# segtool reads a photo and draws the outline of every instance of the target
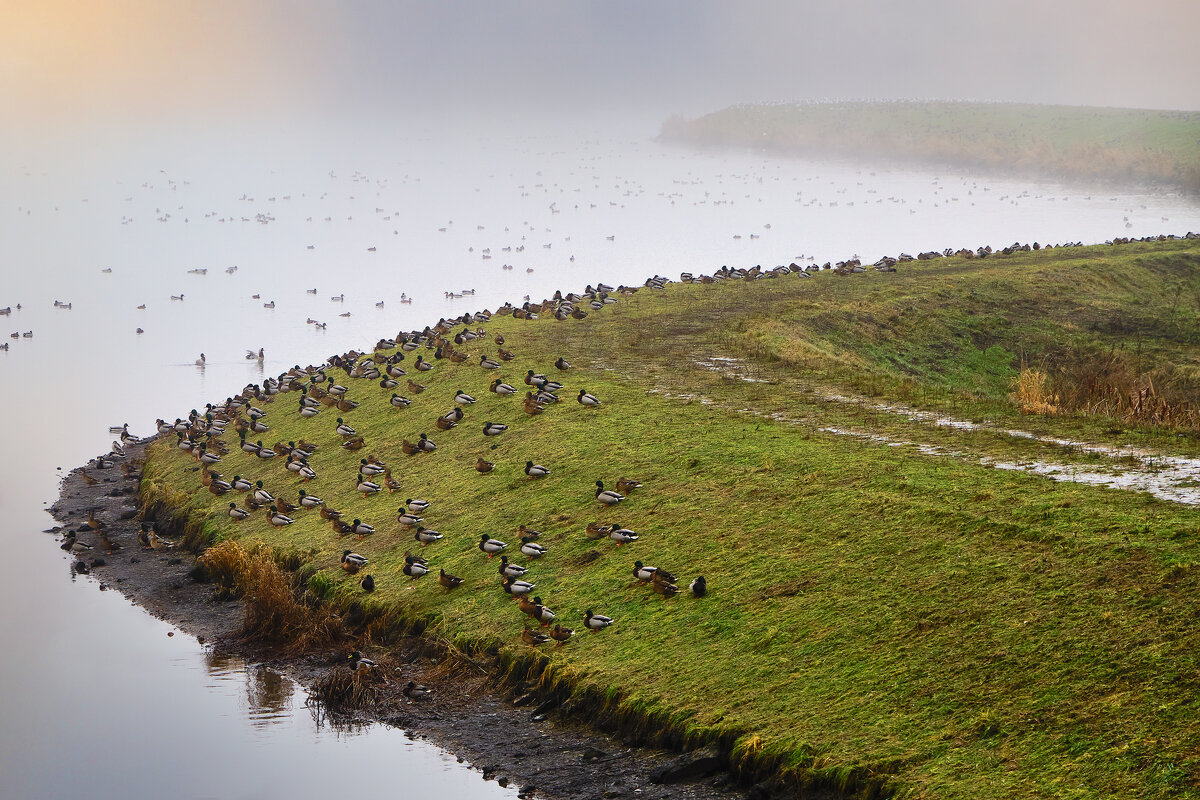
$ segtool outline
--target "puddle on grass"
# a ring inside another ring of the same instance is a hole
[[[848,436],[890,447],[911,447],[922,455],[976,460],[980,464],[1000,469],[1027,472],[1055,480],[1148,493],[1161,499],[1188,505],[1200,505],[1200,459],[1166,455],[1131,446],[1106,445],[1047,436],[1017,429],[999,427],[917,409],[908,406],[877,403],[863,397],[831,393],[818,393],[817,397],[826,401],[857,406],[903,418],[907,421],[965,431],[986,431],[1044,444],[1073,449],[1079,452],[1128,463],[1084,466],[1038,460],[1006,461],[985,456],[977,458],[961,451],[949,451],[937,445],[896,439],[881,434],[833,427],[821,427],[820,431],[840,436]],[[744,382],[765,383],[769,380],[747,375],[745,361],[727,356],[694,361],[698,366]],[[767,413],[745,408],[734,410],[790,424],[799,424],[806,421],[779,412]],[[716,405],[711,399],[693,394],[675,394],[653,389],[657,393],[673,399],[694,400],[706,405]]]

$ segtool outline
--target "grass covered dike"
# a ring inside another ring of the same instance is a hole
[[[798,786],[862,796],[948,797],[1169,797],[1194,794],[1200,777],[1200,719],[1197,691],[1198,511],[1143,495],[1062,483],[823,433],[824,415],[847,414],[814,398],[814,386],[839,386],[1053,431],[1084,432],[1195,453],[1195,431],[1085,415],[1021,418],[1010,395],[1024,361],[1051,362],[1113,349],[1130,335],[1105,328],[1104,320],[1139,320],[1142,367],[1196,370],[1198,244],[1175,241],[911,262],[892,274],[796,276],[640,291],[580,320],[494,318],[461,365],[442,360],[415,379],[428,386],[406,409],[389,406],[390,391],[334,371],[361,407],[301,418],[292,392],[269,403],[265,443],[304,439],[317,444],[316,480],[303,485],[278,458],[265,462],[239,450],[231,426],[221,474],[246,476],[293,503],[301,487],[378,529],[369,539],[339,538],[315,511],[296,511],[296,524],[275,531],[262,511],[239,523],[223,514],[236,492],[217,498],[202,488],[196,462],[164,438],[151,446],[143,483],[143,501],[189,527],[193,541],[260,543],[295,568],[308,590],[382,642],[392,627],[421,631],[470,653],[493,652],[510,677],[533,678],[601,721],[676,747],[718,742],[746,781],[778,773]],[[528,620],[500,587],[497,562],[476,549],[482,532],[505,541],[545,604],[577,635],[563,646],[529,647],[519,637]],[[531,418],[520,403],[486,390],[496,376],[518,386],[528,368],[563,381],[562,402]],[[709,596],[664,598],[632,579],[634,559],[670,570],[682,583],[706,575]],[[355,492],[358,461],[369,453],[388,463],[402,489],[365,498]],[[446,537],[425,549],[394,519],[408,496],[430,501],[424,522]],[[346,547],[367,556],[378,589],[368,596],[338,565]],[[594,481],[610,486],[623,475],[645,483],[614,509],[595,503]],[[695,363],[715,356],[739,358],[757,367],[755,382],[731,379]],[[619,522],[642,536],[628,546],[584,536],[588,522]],[[434,428],[460,388],[479,399],[454,430]],[[548,554],[532,563],[518,553],[520,524],[542,531]],[[517,357],[495,373],[478,367],[497,333]],[[411,588],[402,570],[406,550],[426,556],[433,570]],[[404,456],[399,444],[425,431],[439,445],[435,453]],[[341,451],[337,415],[366,438],[364,450]],[[614,626],[592,635],[580,624],[586,608],[615,618]],[[439,568],[466,579],[452,592],[436,584]],[[527,459],[551,468],[550,476],[532,481],[523,471]],[[596,410],[573,402],[580,387],[603,400]],[[511,426],[498,438],[481,435],[485,420]],[[478,457],[497,463],[490,475],[473,469]],[[552,366],[561,355],[575,366],[565,373]],[[809,422],[772,420],[777,411]]]
[[[994,103],[897,101],[754,105],[737,105],[691,120],[675,117],[664,123],[661,134],[664,140],[683,143],[761,148],[779,152],[810,155],[837,155],[909,160],[922,163],[959,165],[1003,171],[1086,179],[1173,185],[1191,192],[1200,191],[1200,113],[1174,111]]]

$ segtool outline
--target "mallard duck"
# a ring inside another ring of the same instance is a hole
[[[271,525],[279,529],[294,522],[292,518],[281,512],[275,505],[270,507],[269,521]]]
[[[537,646],[549,641],[549,637],[533,630],[525,626],[521,635],[522,641],[531,646]]]
[[[704,597],[707,590],[705,576],[699,576],[690,583],[689,588],[694,597],[699,598]]]
[[[264,505],[273,503],[275,499],[273,495],[266,490],[263,485],[263,481],[260,480],[255,483],[256,488],[252,496],[256,502]]]
[[[420,371],[428,371],[433,369],[434,365],[432,362],[424,361],[422,355],[418,355],[414,367]]]
[[[344,396],[348,391],[348,387],[338,384],[332,384],[324,389],[328,394],[336,396]]]
[[[607,616],[596,614],[590,609],[585,610],[584,625],[594,632],[598,631],[613,624],[613,619]]]
[[[353,526],[349,523],[344,522],[339,518],[334,518],[330,520],[332,530],[340,537],[353,533]]]
[[[532,394],[528,394],[523,403],[523,411],[530,416],[534,416],[543,413],[545,409],[543,406],[537,403]]]
[[[535,607],[530,615],[545,627],[555,620],[556,616],[550,609],[543,605],[540,597],[534,597]]]
[[[559,402],[559,397],[552,392],[544,390],[539,390],[533,397],[534,401],[541,405],[557,403]]]
[[[622,477],[617,481],[616,490],[618,493],[627,494],[641,487],[642,482]]]
[[[363,656],[359,651],[354,650],[347,658],[351,671],[358,671],[360,670],[365,671],[375,668],[378,664],[376,662]]]
[[[309,418],[313,417],[320,413],[320,409],[309,405],[305,405],[303,397],[300,402],[299,413],[302,417]]]
[[[430,505],[430,503],[421,499],[410,498],[405,501],[405,505],[409,511],[416,513],[421,513],[428,509]]]
[[[425,433],[420,433],[418,442],[416,444],[419,449],[424,452],[432,452],[437,449],[437,445],[433,441],[429,439]]]
[[[339,417],[337,421],[336,433],[344,437],[351,437],[356,435],[356,432],[354,428],[344,423],[343,419]]]
[[[502,581],[502,587],[504,591],[517,598],[523,595],[527,595],[534,589],[536,585],[522,580],[511,577],[505,577]]]
[[[529,570],[525,567],[514,563],[509,563],[507,556],[502,556],[498,571],[502,577],[521,577]]]
[[[341,512],[333,509],[323,504],[319,513],[322,518],[328,520],[336,520],[340,518]]]
[[[102,551],[111,556],[116,551],[122,550],[124,548],[112,540],[109,536],[107,532],[102,530],[99,534],[99,544]]]
[[[529,369],[523,381],[527,384],[539,388],[540,388],[549,381],[544,374],[536,373],[531,369]]]
[[[414,455],[421,452],[420,448],[415,444],[406,439],[402,440],[401,448],[402,452],[407,455]]]
[[[175,542],[159,536],[152,528],[146,531],[150,549],[155,550],[166,550],[175,548]]]
[[[601,405],[601,401],[593,395],[589,393],[584,389],[581,389],[577,397],[577,402],[587,407],[597,407]]]
[[[368,559],[361,555],[354,553],[347,548],[343,553],[341,559],[341,566],[348,574],[354,574],[368,563]]]
[[[412,403],[411,399],[402,396],[395,393],[393,393],[390,399],[390,404],[396,408],[406,408]]]
[[[384,470],[384,484],[389,491],[389,493],[393,493],[401,488],[400,482],[392,478],[390,468]]]
[[[276,456],[275,452],[270,448],[264,446],[261,440],[256,441],[257,449],[256,454],[258,458],[266,460],[273,458]]]
[[[424,520],[423,518],[409,511],[403,506],[398,509],[399,513],[396,521],[410,528],[417,525]]]
[[[246,492],[252,490],[254,487],[253,483],[239,475],[235,475],[231,483],[231,488],[240,492]]]
[[[510,361],[515,359],[515,354],[509,351],[502,349],[498,348],[497,353],[499,358],[503,361]]]
[[[446,431],[452,429],[457,425],[457,421],[442,415],[435,422],[435,427],[441,431]]]
[[[245,431],[239,431],[240,444],[239,446],[242,451],[256,455],[259,449],[259,445],[252,442],[247,442]]]
[[[405,560],[405,564],[401,571],[414,582],[418,578],[428,573],[429,569],[426,565],[409,556]]]
[[[500,423],[495,423],[488,421],[483,425],[483,436],[496,436],[501,434],[508,430],[508,426]]]
[[[615,491],[605,489],[602,481],[598,479],[595,483],[597,488],[595,494],[596,500],[601,503],[607,505],[613,505],[624,500],[625,496]]]
[[[300,467],[296,474],[305,482],[311,481],[317,477],[317,475],[313,469],[309,466],[306,459],[302,459],[300,462]]]
[[[237,507],[236,502],[231,502],[229,505],[228,516],[237,521],[243,520],[250,516],[250,512],[246,510]]]
[[[441,534],[435,530],[427,529],[418,525],[413,538],[424,546],[434,543],[443,538]]]
[[[425,385],[417,383],[408,378],[407,383],[408,390],[415,394],[419,394],[427,388]]]
[[[556,623],[549,633],[550,637],[558,642],[559,647],[560,646],[572,637],[574,632],[573,629],[565,628]]]
[[[608,534],[612,527],[595,522],[591,522],[587,526],[585,530],[586,537],[593,540],[597,540],[607,538]]]
[[[324,505],[324,501],[320,498],[314,495],[307,494],[305,490],[301,489],[299,493],[298,501],[300,506],[304,508],[316,508]]]
[[[485,355],[481,355],[480,362],[480,366],[485,369],[492,370],[498,369],[501,367],[501,363]]]
[[[571,364],[561,357],[556,359],[554,364],[557,369],[565,371],[571,369]]]
[[[476,399],[472,396],[466,393],[462,389],[458,389],[454,397],[454,402],[460,405],[470,405],[475,403]]]
[[[92,546],[78,540],[75,531],[69,531],[60,544],[60,549],[73,553],[83,553],[92,550]]]
[[[518,528],[518,535],[521,537],[522,541],[534,541],[538,539],[542,536],[542,532],[529,528],[522,523]]]
[[[644,584],[650,581],[658,570],[658,568],[653,566],[645,566],[640,560],[634,562],[633,574],[636,579]]]
[[[372,535],[375,533],[375,529],[372,525],[367,524],[356,518],[350,523],[351,531],[361,537]]]
[[[538,544],[528,537],[522,537],[520,552],[530,558],[538,558],[544,555],[548,551],[545,546]]]
[[[500,378],[496,378],[489,387],[489,390],[500,395],[510,395],[516,393],[517,390],[512,386],[506,383],[502,382]]]
[[[369,593],[374,591],[376,587],[375,581],[372,575],[365,575],[360,584],[362,589],[366,592]]]
[[[365,499],[369,495],[381,491],[380,485],[365,479],[361,472],[357,476],[356,491],[362,494]]]
[[[232,489],[231,484],[223,480],[217,475],[213,475],[208,486],[209,491],[213,494],[219,496],[224,494]]]
[[[410,679],[402,691],[406,697],[415,702],[427,700],[432,696],[433,690],[425,685],[418,684]]]
[[[532,478],[540,478],[548,476],[550,473],[550,469],[540,465],[538,465],[531,461],[527,461],[525,468],[525,474]]]
[[[477,546],[480,551],[487,554],[488,558],[492,558],[495,554],[500,552],[507,547],[506,543],[496,539],[490,538],[486,533],[481,535],[481,539]]]
[[[633,531],[622,527],[618,524],[613,524],[609,530],[608,537],[612,540],[616,542],[618,546],[635,541],[640,537]]]
[[[206,445],[202,444],[196,457],[199,462],[205,465],[212,465],[221,461],[221,457],[218,454],[207,452]]]
[[[375,462],[372,462],[367,459],[360,459],[360,473],[369,477],[373,477],[384,473],[387,468],[383,465]]]
[[[681,590],[670,580],[656,572],[651,582],[652,590],[661,595],[666,599],[676,594]]]
[[[476,462],[475,469],[482,474],[486,474],[491,472],[495,466],[494,462],[487,461],[481,457],[479,457]]]
[[[439,576],[439,584],[448,589],[453,589],[458,587],[463,582],[463,578],[447,573],[442,569]]]

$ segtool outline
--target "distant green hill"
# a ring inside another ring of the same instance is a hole
[[[675,117],[663,124],[661,137],[668,142],[758,148],[794,154],[875,157],[991,169],[1003,172],[1034,173],[1068,178],[1157,184],[1200,192],[1200,113],[1108,108],[945,102],[884,102],[876,103],[830,103],[733,106],[692,120]]]
[[[643,736],[664,741],[721,741],[746,777],[778,770],[801,784],[857,795],[986,799],[1196,796],[1200,775],[1200,511],[1143,494],[1045,478],[993,465],[1051,462],[1093,473],[1139,465],[1127,457],[1104,458],[1068,443],[1079,438],[1115,445],[1134,442],[1167,455],[1197,457],[1198,439],[1183,410],[1200,374],[1200,241],[1165,241],[898,263],[895,273],[788,275],[641,289],[579,319],[493,317],[483,338],[454,347],[470,358],[417,373],[412,352],[402,364],[425,387],[404,410],[389,405],[392,389],[330,369],[360,407],[301,418],[296,391],[255,403],[267,411],[265,443],[307,440],[320,446],[310,463],[319,477],[304,485],[276,458],[266,461],[240,451],[231,424],[220,473],[247,477],[294,503],[301,488],[378,529],[370,538],[338,537],[316,511],[296,511],[294,524],[275,531],[262,510],[237,523],[223,513],[239,493],[216,497],[202,489],[196,462],[169,437],[152,445],[142,489],[150,505],[166,502],[208,540],[258,541],[303,560],[308,589],[350,615],[394,614],[470,651],[488,650],[580,698],[598,720],[640,721]],[[1063,390],[1094,354],[1122,359],[1135,382],[1155,373],[1181,415],[1164,422],[1119,409],[1102,416],[1064,407],[1054,416],[1022,416],[1011,394],[1023,363],[1037,365]],[[476,549],[482,533],[504,540],[545,604],[578,633],[570,643],[534,649],[519,640],[526,618],[501,588],[496,563]],[[358,464],[369,454],[388,463],[401,489],[364,498],[355,491]],[[429,501],[424,524],[443,533],[444,540],[423,549],[396,519],[398,506],[411,496]],[[532,417],[522,409],[527,369],[562,382],[561,402]],[[666,600],[632,578],[635,559],[674,572],[683,594]],[[346,547],[366,556],[378,589],[368,596],[337,566]],[[595,480],[611,488],[622,475],[645,483],[611,509],[595,502]],[[625,546],[584,535],[588,523],[620,523],[641,536]],[[434,427],[460,388],[478,399],[452,431]],[[541,531],[548,553],[535,561],[519,555],[519,524]],[[411,584],[401,571],[407,549],[428,557],[433,572]],[[340,415],[365,438],[365,448],[349,453],[334,428]],[[403,455],[400,443],[425,431],[438,445],[432,454]],[[497,355],[496,334],[516,357],[495,372],[480,368],[481,355]],[[611,629],[588,634],[581,623],[586,608],[616,619]],[[696,575],[707,577],[708,597],[695,600],[685,590]],[[452,592],[437,585],[439,568],[466,579]],[[515,398],[487,390],[497,376],[521,389]],[[582,388],[602,399],[594,410],[575,402]],[[545,479],[525,475],[528,460],[551,468]],[[510,426],[496,438],[481,434],[486,420]],[[936,423],[944,413],[982,427]],[[497,465],[489,475],[473,468],[480,457]]]

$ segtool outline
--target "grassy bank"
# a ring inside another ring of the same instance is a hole
[[[1167,797],[1194,792],[1200,777],[1200,703],[1195,692],[1200,549],[1197,510],[1148,497],[987,468],[968,454],[981,449],[1027,457],[1042,444],[985,431],[928,430],[957,454],[938,458],[823,431],[837,425],[917,437],[918,424],[822,398],[827,391],[851,391],[1065,435],[1089,434],[1195,454],[1191,429],[1077,413],[1022,418],[1009,394],[1025,359],[1051,368],[1059,359],[1135,346],[1142,374],[1170,365],[1181,397],[1196,378],[1200,245],[1189,241],[1058,250],[900,264],[898,273],[832,274],[644,289],[580,320],[495,318],[486,339],[460,346],[472,358],[417,375],[411,354],[402,365],[427,388],[404,410],[389,406],[390,390],[331,371],[361,406],[302,419],[295,392],[268,403],[264,443],[305,439],[320,446],[311,463],[319,477],[305,486],[276,458],[266,462],[233,447],[216,469],[250,478],[293,503],[301,487],[378,529],[369,539],[338,538],[315,511],[297,511],[295,525],[272,530],[263,511],[237,523],[223,514],[236,493],[216,498],[202,488],[196,462],[166,439],[151,446],[143,494],[192,515],[192,538],[263,543],[307,560],[308,588],[337,606],[399,613],[461,647],[488,647],[618,715],[652,721],[676,739],[732,741],[735,765],[781,769],[799,782],[855,793],[883,791],[922,797]],[[578,633],[565,646],[534,650],[519,640],[525,618],[499,586],[498,567],[475,547],[483,533],[502,539],[547,606]],[[535,417],[486,388],[497,375],[517,386],[529,368],[563,382],[562,401]],[[663,598],[632,580],[634,559],[675,572],[682,587],[696,575],[707,576],[709,596]],[[402,489],[365,498],[355,492],[357,464],[370,453],[389,464]],[[424,522],[446,538],[423,549],[396,520],[397,507],[412,496],[431,502]],[[369,596],[337,566],[345,547],[367,556],[378,589]],[[625,502],[606,510],[592,496],[597,478],[611,486],[623,475],[645,482]],[[642,536],[624,547],[583,534],[589,522],[619,522]],[[453,431],[434,428],[460,388],[478,398]],[[519,524],[542,531],[546,556],[532,563],[517,552]],[[497,333],[517,357],[495,373],[479,368]],[[406,549],[428,557],[434,572],[411,585],[401,571]],[[346,452],[334,427],[340,415],[366,439],[364,450]],[[399,444],[425,431],[439,445],[435,453],[403,456]],[[592,635],[580,624],[586,608],[616,618],[613,627]],[[466,579],[452,592],[437,586],[438,568]],[[742,378],[711,368],[713,358],[736,358]],[[551,468],[549,477],[532,480],[522,470],[528,459]],[[603,400],[596,410],[573,402],[581,387]],[[485,420],[511,426],[498,438],[481,435]],[[490,475],[473,469],[478,457],[497,463]],[[576,366],[563,373],[552,366],[561,355]]]
[[[693,120],[674,118],[663,124],[663,139],[683,143],[761,148],[787,153],[896,159],[1091,180],[1131,182],[1174,186],[1200,192],[1200,113],[1039,105],[915,102],[735,105]]]

